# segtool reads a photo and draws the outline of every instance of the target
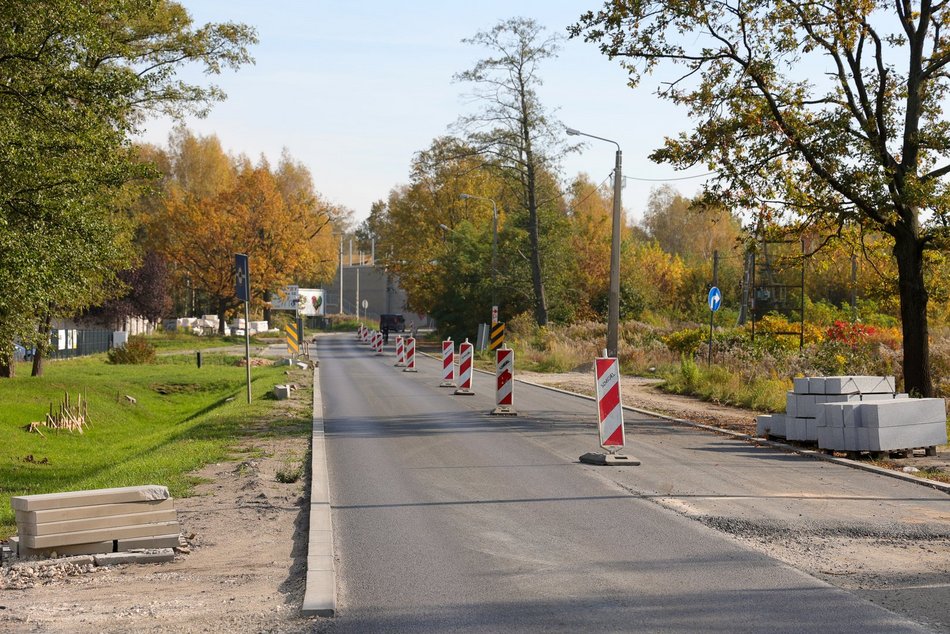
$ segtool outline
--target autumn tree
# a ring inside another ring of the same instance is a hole
[[[927,249],[947,249],[950,193],[945,177],[950,173],[950,127],[942,109],[950,83],[950,35],[945,27],[950,19],[950,7],[945,2],[897,0],[891,3],[848,0],[830,3],[755,0],[700,3],[682,0],[650,0],[632,3],[609,2],[598,12],[587,12],[570,31],[598,44],[605,55],[623,58],[633,86],[664,62],[683,69],[660,89],[661,96],[686,107],[696,123],[693,130],[668,139],[651,157],[681,167],[704,164],[719,171],[706,189],[710,197],[726,205],[794,214],[801,226],[831,221],[841,227],[849,222],[891,236],[897,272],[903,339],[904,389],[927,397],[933,394],[929,357],[928,296],[924,262]]]
[[[479,153],[488,157],[491,165],[503,172],[505,178],[511,185],[519,208],[525,210],[524,225],[530,244],[529,257],[534,298],[534,315],[539,326],[548,322],[548,300],[546,296],[542,244],[545,229],[542,225],[543,206],[557,203],[542,194],[540,184],[542,172],[556,172],[557,160],[564,151],[561,141],[561,128],[544,107],[536,90],[541,86],[540,66],[546,60],[556,57],[560,36],[546,33],[534,19],[512,18],[462,41],[491,51],[490,56],[480,60],[470,69],[456,75],[456,80],[473,85],[473,97],[482,109],[459,120],[459,127],[466,131],[469,144]]]
[[[598,185],[592,182],[586,174],[579,174],[568,187],[567,200],[571,222],[571,250],[576,260],[575,282],[581,292],[582,307],[593,311],[594,305],[601,296],[606,297],[608,289],[610,248],[612,227],[612,190],[605,184]]]
[[[492,238],[492,205],[484,201],[461,199],[460,195],[466,193],[497,200],[499,214],[499,231],[503,237],[507,224],[509,203],[493,170],[482,169],[484,161],[459,139],[444,137],[434,140],[428,148],[418,153],[411,166],[410,183],[393,189],[386,200],[375,203],[361,230],[365,236],[376,240],[377,263],[399,279],[400,286],[406,291],[409,307],[416,311],[436,314],[447,301],[454,276],[449,255],[457,247],[458,231],[475,241],[482,264],[480,289],[469,309],[486,320],[490,304],[490,253]],[[501,256],[497,279],[500,289],[508,284],[506,258]],[[498,295],[504,310],[511,310],[510,295],[503,293]]]
[[[146,113],[202,112],[224,96],[218,89],[185,83],[176,76],[182,66],[194,61],[211,74],[250,62],[246,47],[256,40],[252,28],[237,24],[210,24],[197,28],[181,4],[167,0],[97,0],[89,3],[70,0],[10,0],[0,4],[0,136],[0,268],[0,300],[0,375],[10,375],[13,340],[36,344],[41,354],[47,342],[49,318],[72,314],[108,297],[121,286],[116,274],[134,260],[128,216],[114,213],[115,195],[125,182],[142,176],[143,169],[127,140]]]
[[[199,156],[199,161],[186,150],[173,163],[171,173],[214,175],[215,186],[199,178],[171,180],[162,208],[149,221],[150,244],[170,261],[179,280],[184,279],[211,299],[222,333],[228,313],[239,305],[234,293],[233,261],[235,253],[245,253],[250,257],[254,303],[264,308],[265,295],[303,279],[327,279],[336,268],[336,244],[332,234],[332,212],[315,193],[309,171],[285,152],[275,172],[263,158],[256,166],[240,156],[232,161],[233,181],[223,166],[229,159],[221,149],[220,143],[215,137],[201,137],[188,144]],[[181,172],[176,165],[181,159],[192,167]]]

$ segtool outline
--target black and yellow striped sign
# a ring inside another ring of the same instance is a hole
[[[299,353],[299,345],[300,337],[297,328],[299,324],[288,324],[285,328],[286,338],[288,353],[293,354]]]
[[[492,326],[490,334],[490,350],[494,351],[500,347],[504,343],[505,337],[505,322],[499,322]]]

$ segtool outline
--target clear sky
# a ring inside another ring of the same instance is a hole
[[[532,17],[551,31],[563,32],[582,12],[599,8],[599,1],[504,0],[412,0],[401,2],[326,0],[180,0],[197,22],[239,21],[255,26],[261,42],[252,49],[256,64],[212,78],[229,96],[204,119],[189,118],[185,124],[199,134],[217,134],[228,151],[277,160],[283,147],[311,170],[317,190],[332,202],[354,209],[356,220],[365,218],[373,201],[386,198],[393,187],[408,182],[411,157],[444,133],[469,106],[464,96],[469,87],[452,81],[453,74],[466,70],[488,52],[460,41],[513,16]],[[689,175],[650,162],[646,157],[664,138],[687,127],[686,114],[654,96],[660,77],[649,78],[640,88],[630,89],[619,62],[606,59],[593,44],[567,39],[559,55],[542,66],[541,100],[565,125],[619,142],[623,151],[625,176],[649,179],[674,179]],[[596,182],[604,181],[613,169],[614,145],[592,140],[583,151],[563,159],[563,175],[568,178],[585,171]],[[634,219],[640,219],[651,189],[662,183],[628,180],[623,193],[624,206]],[[172,123],[163,119],[146,122],[143,139],[164,145]],[[703,179],[672,182],[685,195],[696,193]],[[183,74],[190,81],[204,81],[195,71]]]

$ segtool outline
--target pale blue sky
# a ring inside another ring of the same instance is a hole
[[[284,146],[311,170],[317,189],[332,202],[354,209],[357,220],[366,216],[373,201],[386,198],[392,187],[408,182],[411,157],[447,130],[468,107],[463,95],[469,87],[452,81],[452,75],[468,68],[487,52],[459,41],[514,15],[534,18],[550,30],[562,33],[582,12],[600,7],[599,1],[506,0],[382,2],[378,1],[288,0],[179,0],[198,22],[241,21],[257,27],[260,43],[251,50],[257,64],[213,78],[229,96],[204,119],[187,119],[187,125],[198,134],[217,134],[228,151],[276,159]],[[685,114],[653,96],[659,78],[649,78],[639,89],[630,89],[618,62],[606,59],[593,44],[568,39],[558,58],[544,63],[541,98],[565,125],[621,143],[625,176],[660,179],[683,177],[666,165],[655,165],[645,157],[668,136],[687,126]],[[566,178],[585,171],[598,183],[607,178],[613,167],[614,145],[592,140],[586,149],[562,161]],[[624,206],[636,220],[640,218],[653,183],[630,180],[623,193]],[[156,119],[145,124],[144,140],[164,145],[171,123]],[[702,179],[673,182],[683,194],[694,194]],[[192,73],[185,73],[189,80],[199,79]]]

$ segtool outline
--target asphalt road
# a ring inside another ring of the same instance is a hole
[[[576,457],[598,448],[592,402],[516,383],[516,419],[487,416],[494,404],[491,376],[475,375],[475,396],[457,396],[439,385],[441,363],[419,357],[417,375],[396,370],[391,350],[379,358],[349,335],[318,339],[340,602],[332,630],[345,632],[506,631],[773,631],[898,632],[933,631],[746,547],[722,531],[724,523],[740,530],[776,530],[776,538],[796,525],[821,526],[833,531],[908,531],[906,518],[913,517],[913,531],[946,530],[949,496],[925,488],[740,442],[684,426],[627,417],[629,452],[642,460],[643,465],[610,468],[581,465]]]

